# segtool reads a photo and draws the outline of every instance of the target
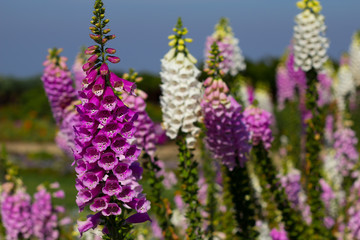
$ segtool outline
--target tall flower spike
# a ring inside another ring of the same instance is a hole
[[[208,76],[204,82],[205,89],[203,99],[201,104],[204,114],[204,122],[207,129],[207,135],[206,140],[208,148],[212,152],[213,157],[220,160],[231,170],[239,164],[243,166],[247,159],[247,154],[249,153],[250,147],[248,143],[249,136],[245,126],[242,121],[241,107],[235,100],[235,99],[228,95],[229,90],[226,84],[222,79],[224,72],[219,68],[220,64],[224,58],[220,53],[220,51],[216,43],[213,43],[211,53],[207,62],[208,68],[205,70]]]
[[[71,72],[68,69],[66,64],[67,58],[58,56],[62,51],[62,49],[52,48],[54,49],[49,49],[49,54],[46,61],[43,64],[45,67],[42,79],[44,86],[44,88],[51,106],[54,117],[57,124],[60,125],[64,115],[64,109],[75,99],[76,95],[74,88],[72,86]]]
[[[257,107],[253,106],[248,106],[244,111],[244,122],[247,127],[249,132],[250,132],[250,138],[252,142],[253,146],[263,144],[263,145],[266,150],[270,150],[271,144],[273,140],[272,132],[270,128],[271,122],[271,114],[268,112]]]
[[[138,115],[126,106],[112,90],[125,91],[129,94],[133,93],[137,85],[117,76],[108,69],[107,61],[114,63],[118,62],[119,58],[108,54],[113,54],[116,50],[105,48],[105,44],[116,35],[105,35],[111,31],[106,26],[109,20],[104,18],[105,9],[101,0],[96,0],[90,30],[94,33],[89,36],[95,41],[96,45],[86,48],[85,53],[91,55],[83,66],[86,76],[83,81],[83,89],[79,92],[82,102],[77,108],[80,116],[80,123],[74,128],[76,144],[74,154],[76,161],[77,183],[76,185],[78,192],[76,201],[81,212],[88,205],[95,215],[90,215],[86,221],[79,223],[79,231],[82,233],[101,224],[108,230],[107,234],[112,239],[129,239],[131,225],[124,223],[137,223],[150,220],[147,212],[151,206],[142,193],[142,187],[138,182],[143,172],[137,160],[141,150],[137,146],[132,144],[132,140],[135,130],[134,123]],[[133,209],[136,213],[125,220],[128,211],[127,209]],[[122,226],[119,232],[120,221]]]
[[[353,35],[351,44],[349,50],[350,64],[350,68],[357,86],[359,86],[360,84],[360,31],[358,31]]]
[[[328,39],[325,36],[325,31],[326,27],[324,23],[324,16],[320,14],[321,8],[319,1],[315,0],[302,0],[297,3],[297,6],[303,11],[297,15],[295,19],[296,24],[297,24],[294,28],[294,47],[295,63],[295,67],[299,67],[305,71],[309,71],[312,67],[317,70],[321,69],[323,65],[326,61],[328,57],[326,52],[329,45]]]
[[[143,91],[139,89],[135,89],[135,96],[127,93],[122,93],[122,99],[125,104],[132,110],[138,114],[137,118],[134,122],[134,127],[137,129],[134,135],[138,147],[143,149],[150,157],[154,158],[156,149],[156,144],[155,123],[151,119],[145,110],[146,106],[146,102],[147,94]],[[134,72],[134,70],[130,69],[129,73],[124,74],[123,77],[125,79],[132,82],[139,82],[143,79],[140,77],[138,77],[138,73]]]
[[[188,30],[182,26],[182,22],[180,17],[177,24],[173,30],[175,34],[169,36],[171,49],[164,57],[161,61],[162,65],[162,70],[160,74],[162,82],[161,87],[162,91],[162,95],[160,98],[160,102],[163,114],[163,127],[165,128],[167,136],[174,140],[178,136],[179,132],[185,133],[187,145],[190,148],[195,148],[196,138],[201,130],[194,124],[199,121],[201,110],[200,104],[201,92],[201,84],[197,79],[200,72],[195,66],[196,60],[189,52],[185,44],[187,42],[191,42],[192,40],[188,38],[182,39],[187,34]]]
[[[0,200],[2,223],[5,228],[7,237],[8,240],[17,240],[21,236],[29,240],[32,235],[33,231],[33,223],[31,219],[32,214],[31,211],[31,197],[27,194],[23,188],[18,188],[13,194],[11,189],[3,191],[1,194]]]
[[[219,67],[223,70],[225,74],[229,73],[233,76],[237,75],[241,71],[245,70],[246,66],[244,60],[240,47],[238,46],[239,40],[235,37],[229,24],[229,20],[226,18],[221,18],[219,22],[215,27],[215,31],[212,35],[207,38],[205,49],[205,59],[209,58],[212,44],[216,42],[219,48],[220,52],[224,59],[220,64]]]
[[[229,90],[226,84],[222,79],[224,75],[224,71],[219,67],[224,58],[215,41],[211,47],[210,55],[207,61],[208,68],[206,69],[207,77],[204,83],[205,88],[204,95],[201,105],[204,113],[204,123],[207,130],[205,139],[207,146],[214,158],[220,160],[226,167],[226,171],[229,180],[227,189],[231,194],[233,204],[235,209],[234,213],[237,224],[237,231],[236,235],[245,239],[255,239],[258,234],[255,228],[255,210],[251,185],[245,162],[248,160],[248,155],[250,150],[249,139],[249,134],[242,120],[241,107],[233,97],[229,96]]]
[[[346,108],[349,102],[349,98],[355,95],[356,86],[354,80],[351,70],[349,66],[349,59],[347,55],[343,55],[340,62],[340,66],[337,75],[337,82],[335,82],[334,90],[338,108],[341,112],[343,112],[347,110]]]

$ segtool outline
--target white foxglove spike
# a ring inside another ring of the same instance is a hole
[[[304,71],[308,71],[313,68],[316,70],[321,70],[323,65],[328,58],[327,54],[327,50],[329,46],[329,42],[325,35],[325,31],[326,27],[324,23],[324,16],[319,13],[321,7],[317,1],[316,5],[313,1],[312,5],[305,5],[312,1],[305,2],[299,2],[298,6],[304,10],[296,16],[295,20],[296,24],[294,28],[294,45],[295,67],[300,68]]]

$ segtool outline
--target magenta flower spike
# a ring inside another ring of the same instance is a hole
[[[244,116],[244,122],[247,128],[250,133],[250,137],[253,147],[262,143],[265,149],[268,150],[270,149],[273,139],[272,132],[270,128],[271,122],[271,114],[268,112],[252,105],[245,109],[243,114]]]
[[[74,100],[76,96],[74,88],[72,87],[72,83],[71,74],[66,65],[67,58],[58,56],[62,51],[62,49],[55,49],[49,49],[49,54],[46,60],[43,65],[45,66],[44,72],[42,78],[41,78],[43,82],[45,91],[48,97],[56,123],[59,125],[64,117],[64,111],[67,106]]]
[[[75,155],[77,167],[77,187],[78,191],[77,202],[81,212],[87,205],[95,214],[89,217],[88,220],[79,224],[79,231],[82,233],[101,224],[107,229],[106,233],[113,239],[123,239],[125,232],[119,231],[120,226],[113,223],[109,224],[111,216],[117,216],[126,219],[125,208],[139,212],[139,206],[128,204],[139,199],[146,199],[142,192],[142,188],[137,182],[141,177],[142,169],[136,162],[141,150],[130,141],[136,131],[134,124],[137,118],[137,114],[128,108],[118,96],[112,90],[121,92],[125,89],[129,94],[135,90],[136,85],[118,77],[110,71],[107,62],[117,62],[118,57],[105,55],[115,53],[115,49],[104,49],[104,44],[115,37],[111,35],[106,35],[110,30],[104,30],[105,25],[110,21],[104,18],[104,10],[102,0],[97,0],[94,6],[95,10],[91,29],[95,35],[90,37],[99,45],[89,47],[86,52],[100,57],[94,61],[95,65],[89,68],[83,82],[83,88],[79,93],[82,103],[77,106],[81,121],[75,127],[76,151]],[[141,209],[141,214],[147,215],[147,211],[150,207],[150,203],[146,200],[149,206]],[[145,221],[150,220],[148,216],[141,218]]]
[[[242,53],[241,49],[238,45],[239,41],[234,35],[230,26],[228,18],[221,18],[218,24],[216,24],[214,34],[213,32],[212,36],[207,37],[205,49],[205,57],[207,60],[210,56],[211,47],[214,42],[217,44],[220,51],[220,55],[223,57],[223,61],[219,63],[219,67],[223,72],[225,74],[229,73],[231,76],[235,76],[241,71],[243,71],[246,67]]]
[[[12,240],[17,240],[20,235],[27,239],[31,237],[33,233],[33,227],[31,207],[31,197],[26,193],[24,189],[19,189],[14,193],[4,191],[2,192],[0,206],[1,204],[1,215],[2,223],[6,231],[7,239]]]
[[[225,83],[222,79],[223,73],[218,67],[223,58],[220,54],[219,47],[215,43],[212,45],[211,56],[207,61],[209,68],[205,70],[208,74],[209,77],[204,81],[205,89],[205,93],[201,104],[204,115],[204,122],[207,129],[207,135],[206,140],[207,146],[212,153],[213,157],[220,160],[231,170],[239,164],[242,168],[247,160],[247,156],[250,150],[249,139],[249,134],[242,120],[241,107],[234,98],[228,95],[229,90]]]
[[[156,142],[155,123],[151,119],[145,110],[146,106],[146,102],[147,94],[141,90],[137,89],[134,91],[127,91],[127,93],[122,93],[122,98],[125,104],[132,110],[137,113],[137,118],[134,122],[134,127],[136,128],[136,132],[134,134],[136,141],[137,146],[142,149],[152,158],[154,158],[156,149]],[[131,84],[126,83],[132,83],[141,81],[141,77],[137,77],[137,73],[130,69],[129,74],[124,74],[123,77],[124,89],[129,88],[124,86],[129,86],[131,90]],[[134,94],[130,93],[134,92]]]

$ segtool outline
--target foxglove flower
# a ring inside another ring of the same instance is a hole
[[[137,118],[134,122],[134,126],[136,129],[134,136],[136,140],[137,146],[145,151],[150,157],[154,158],[156,149],[156,142],[157,140],[155,132],[155,123],[151,119],[147,113],[145,109],[146,109],[146,102],[147,94],[143,91],[139,89],[135,89],[135,95],[124,93],[122,95],[122,100],[130,109],[138,114]],[[133,80],[137,82],[141,81],[141,78],[137,77],[137,73],[133,73],[130,77],[135,76]],[[124,75],[124,79],[129,75]]]
[[[339,170],[343,176],[349,176],[354,167],[358,162],[359,154],[356,148],[358,141],[355,132],[351,128],[343,127],[337,130],[334,134],[334,148],[336,151],[335,157],[339,163]]]
[[[13,193],[7,191],[3,191],[1,195],[1,211],[2,223],[6,231],[7,240],[16,240],[21,237],[28,239],[32,236],[33,231],[33,227],[31,207],[31,198],[22,188],[17,190]]]
[[[298,5],[303,11],[296,16],[295,21],[297,25],[294,28],[294,45],[295,67],[300,68],[304,71],[309,71],[312,67],[316,70],[320,70],[327,59],[327,49],[329,46],[328,40],[325,36],[325,31],[326,27],[324,23],[324,16],[319,13],[321,9],[320,3],[317,1],[309,0],[311,1],[303,0],[298,3]]]
[[[68,69],[66,64],[67,58],[58,56],[63,49],[49,49],[49,56],[48,54],[47,59],[43,64],[45,67],[42,79],[44,86],[44,88],[51,106],[55,121],[59,126],[64,116],[64,109],[76,98],[76,94],[74,89],[72,85],[71,73]]]
[[[73,155],[73,149],[75,148],[74,135],[74,131],[73,127],[78,124],[79,124],[80,119],[78,118],[80,117],[78,113],[75,108],[76,101],[74,101],[66,108],[65,109],[64,108],[63,119],[59,127],[59,131],[56,133],[56,137],[55,140],[57,144],[68,156],[72,157]]]
[[[333,71],[332,66],[331,68],[330,64],[325,64],[324,67],[323,71],[319,72],[317,77],[318,77],[319,82],[317,86],[318,94],[319,94],[319,98],[317,102],[320,107],[330,103],[332,100],[332,94],[331,90],[333,79],[332,80]]]
[[[299,171],[295,169],[293,169],[286,175],[281,177],[281,184],[284,189],[292,208],[300,211],[306,223],[309,224],[311,223],[311,214],[309,205],[307,205],[306,201],[306,197],[301,185],[301,176]]]
[[[360,30],[353,35],[351,44],[349,49],[350,67],[355,82],[358,87],[360,84]]]
[[[243,167],[247,159],[247,155],[250,149],[250,145],[248,144],[249,136],[245,126],[242,121],[241,107],[235,100],[235,99],[228,95],[229,90],[225,82],[222,80],[223,72],[217,67],[223,58],[215,42],[212,46],[211,55],[207,62],[209,68],[205,70],[207,72],[208,76],[204,83],[205,88],[203,100],[201,104],[204,114],[204,122],[207,130],[206,143],[214,158],[218,159],[231,170],[236,166],[239,165]]]
[[[272,239],[273,240],[288,240],[287,234],[285,230],[278,230],[275,228],[273,228],[270,233],[270,235]]]
[[[345,111],[346,109],[347,100],[355,94],[356,87],[355,84],[353,76],[349,66],[349,60],[347,56],[343,56],[340,63],[340,68],[339,68],[337,76],[338,78],[336,83],[334,87],[336,100],[340,111]]]
[[[286,100],[290,100],[290,101],[294,100],[295,92],[295,81],[292,80],[289,76],[289,75],[288,71],[286,67],[282,65],[280,65],[277,69],[276,77],[277,93],[277,99],[280,111],[284,108],[284,104]]]
[[[321,198],[325,206],[326,212],[328,212],[327,216],[325,216],[324,220],[324,224],[329,230],[335,224],[335,220],[330,216],[329,217],[329,213],[331,209],[333,200],[335,200],[336,196],[331,187],[324,179],[321,179],[319,180],[320,184],[322,193],[321,194]]]
[[[77,55],[75,59],[75,61],[72,67],[72,70],[74,77],[75,86],[76,90],[81,90],[82,88],[82,82],[83,80],[86,76],[86,74],[82,68],[82,66],[86,63],[87,59],[85,53],[84,55],[85,48],[82,48],[80,52]]]
[[[34,197],[34,201],[32,205],[32,213],[33,231],[33,235],[40,240],[54,240],[59,239],[59,226],[60,220],[59,222],[58,214],[64,211],[63,207],[60,206],[54,207],[52,203],[52,196],[45,188],[40,186],[37,193],[35,193]],[[64,198],[64,194],[61,189],[53,194],[53,197],[58,198]]]
[[[187,38],[183,39],[183,36],[187,34],[187,29],[182,27],[182,25],[178,25],[174,30],[177,34],[169,36],[171,49],[164,57],[161,61],[162,67],[160,74],[162,82],[161,86],[162,94],[160,98],[160,102],[163,114],[163,127],[165,128],[167,136],[171,139],[175,139],[178,135],[180,131],[186,135],[186,140],[188,148],[194,148],[200,129],[194,124],[199,121],[201,110],[200,104],[201,92],[201,84],[197,79],[200,72],[195,66],[196,59],[190,54],[185,45],[185,42],[190,42],[193,40]]]
[[[253,106],[250,106],[245,109],[243,114],[244,116],[244,120],[243,120],[247,128],[250,133],[250,138],[253,145],[254,146],[258,145],[262,143],[265,148],[265,149],[269,150],[270,147],[273,140],[272,132],[270,128],[271,122],[271,117],[272,117],[270,113],[257,107]]]
[[[210,35],[207,39],[205,49],[205,59],[208,59],[210,55],[211,47],[215,41],[218,46],[220,51],[220,55],[225,59],[219,64],[219,68],[226,74],[229,73],[233,76],[237,75],[241,71],[243,71],[246,67],[242,53],[240,47],[238,46],[239,40],[235,37],[229,24],[229,20],[225,18],[221,18],[219,22],[215,27],[215,31],[211,37]]]
[[[147,212],[150,207],[150,203],[142,193],[142,187],[138,182],[142,174],[142,169],[137,160],[141,150],[132,141],[135,131],[134,121],[138,118],[138,114],[126,106],[115,94],[113,88],[118,92],[126,92],[132,95],[136,87],[134,83],[118,77],[110,71],[106,61],[111,57],[111,62],[118,58],[107,54],[113,54],[116,50],[107,48],[102,52],[104,45],[108,40],[113,39],[116,35],[105,35],[111,30],[103,27],[110,21],[104,18],[104,10],[102,0],[97,0],[94,6],[95,10],[91,30],[94,34],[89,35],[98,45],[88,47],[85,53],[92,55],[83,66],[86,76],[83,81],[83,89],[79,93],[82,103],[77,106],[80,117],[80,122],[75,128],[75,148],[74,155],[76,162],[75,170],[77,174],[76,187],[78,192],[76,201],[81,212],[87,205],[94,214],[89,216],[86,221],[78,223],[80,233],[93,229],[104,219],[112,215],[119,216],[126,208],[135,210],[137,213],[125,219],[129,223],[137,223],[150,220]],[[114,227],[105,225],[106,228]],[[100,55],[104,57],[94,57]],[[116,238],[119,236],[111,236]]]

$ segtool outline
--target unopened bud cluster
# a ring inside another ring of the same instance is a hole
[[[229,24],[229,20],[225,18],[221,18],[219,22],[215,27],[215,31],[212,36],[210,36],[207,38],[205,50],[205,57],[206,59],[210,57],[210,53],[212,44],[216,42],[220,51],[221,55],[224,58],[220,64],[219,68],[223,70],[225,74],[229,73],[234,76],[246,68],[243,55],[241,50],[239,46],[238,47],[239,40],[235,37]]]

